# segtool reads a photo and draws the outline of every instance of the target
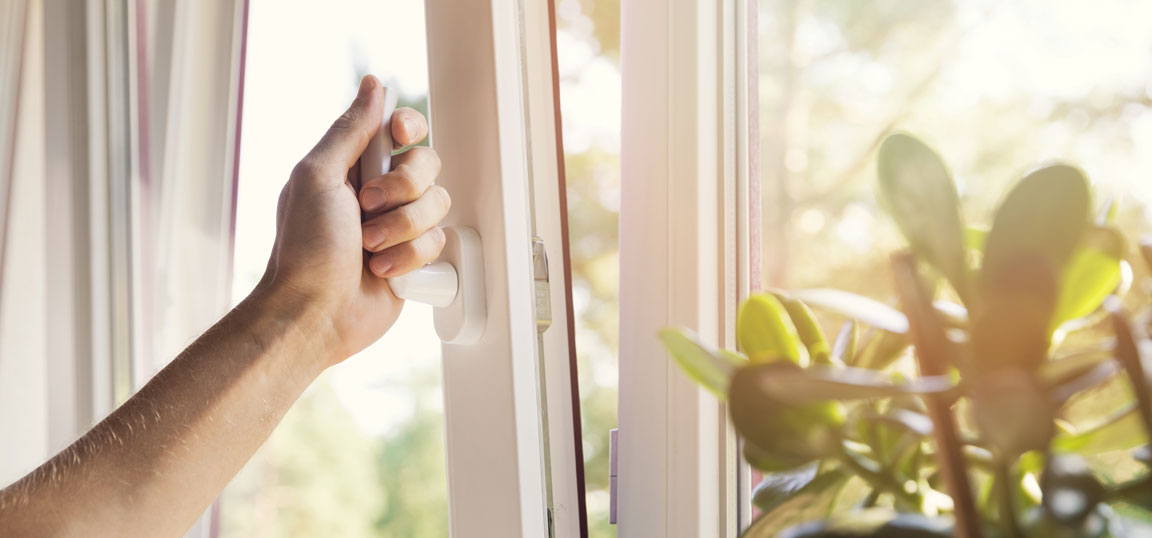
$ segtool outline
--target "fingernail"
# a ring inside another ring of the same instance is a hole
[[[373,248],[380,244],[384,241],[385,237],[384,231],[381,226],[374,224],[367,224],[363,226],[362,233],[364,245],[368,248]]]
[[[358,96],[362,96],[373,88],[376,79],[374,75],[369,74],[364,76],[361,80],[358,91]]]
[[[386,198],[384,193],[381,189],[375,188],[366,188],[361,193],[361,205],[365,211],[373,211],[383,206],[386,202]]]
[[[402,119],[402,126],[406,135],[407,139],[410,141],[415,141],[416,136],[418,135],[417,130],[417,124],[412,118],[406,117]]]
[[[375,275],[382,276],[388,272],[391,268],[392,264],[387,255],[380,254],[372,257],[369,262],[370,268]]]

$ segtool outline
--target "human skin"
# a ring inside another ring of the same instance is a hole
[[[0,537],[111,536],[181,536],[265,440],[300,394],[321,372],[374,342],[394,324],[403,304],[383,280],[421,267],[439,255],[445,236],[437,226],[451,204],[445,189],[433,184],[441,163],[432,149],[418,146],[394,158],[394,169],[380,178],[359,178],[357,160],[382,121],[383,96],[381,83],[371,75],[362,80],[356,100],[294,169],[280,196],[277,214],[277,234],[266,272],[251,294],[185,350],[129,400],[72,445],[0,493]],[[417,111],[399,108],[393,116],[392,135],[399,144],[414,144],[427,136],[427,122]]]

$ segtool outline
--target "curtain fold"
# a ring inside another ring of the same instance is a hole
[[[139,171],[135,188],[137,225],[133,226],[139,272],[133,321],[134,335],[133,388],[138,388],[225,312],[230,303],[247,26],[248,0],[197,1],[135,0],[136,120]],[[210,508],[188,533],[187,537],[208,537],[217,535],[215,510]]]
[[[234,224],[247,0],[0,0],[0,428],[7,442],[0,444],[0,482],[15,479],[75,439],[143,384],[229,308]],[[207,518],[190,535],[208,536]]]
[[[246,1],[136,0],[137,83],[139,115],[136,124],[140,134],[139,218],[140,268],[151,277],[141,280],[137,324],[142,330],[135,344],[144,350],[133,377],[137,387],[224,313],[230,302],[236,183],[241,114]]]
[[[16,143],[17,121],[21,90],[22,70],[27,21],[27,0],[9,0],[0,6],[0,297],[3,293],[4,262],[7,242],[7,234],[12,193]]]

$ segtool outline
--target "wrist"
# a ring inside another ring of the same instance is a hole
[[[339,338],[330,311],[313,299],[286,286],[261,282],[236,309],[264,320],[253,329],[264,334],[252,335],[259,341],[279,340],[284,353],[290,355],[295,369],[314,377],[331,365],[343,359]]]

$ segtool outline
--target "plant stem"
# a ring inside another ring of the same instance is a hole
[[[924,375],[944,375],[951,361],[951,349],[930,296],[920,277],[915,259],[910,253],[905,252],[892,255],[892,262],[895,285],[902,306],[909,319],[910,331],[920,371]],[[983,538],[983,530],[981,520],[974,500],[954,417],[949,403],[934,395],[927,395],[924,400],[934,425],[934,434],[937,445],[937,457],[941,473],[952,497],[956,516],[956,536],[963,538]]]
[[[994,482],[996,489],[999,513],[999,522],[1002,534],[1006,538],[1021,538],[1022,534],[1016,522],[1011,473],[1008,464],[1002,461],[997,461]]]
[[[1106,302],[1111,313],[1111,319],[1117,339],[1115,353],[1127,373],[1133,392],[1136,397],[1141,418],[1147,435],[1152,439],[1152,390],[1149,386],[1136,336],[1128,318],[1122,311],[1118,305]]]

